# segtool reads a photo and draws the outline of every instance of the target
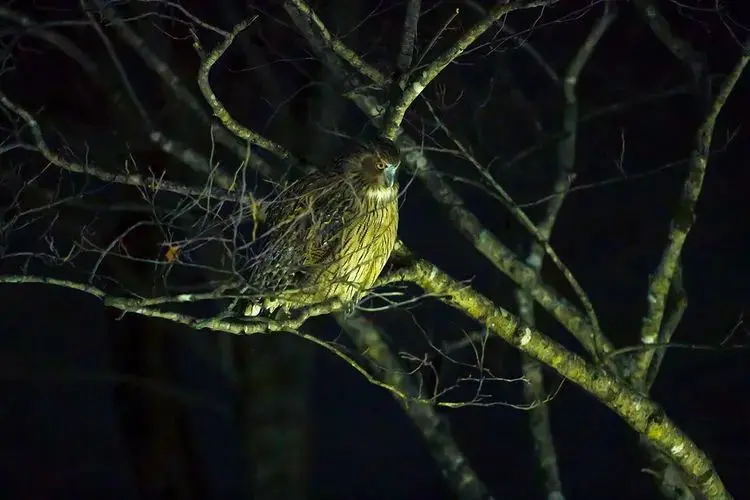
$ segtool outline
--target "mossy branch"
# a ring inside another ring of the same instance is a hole
[[[453,279],[427,261],[419,260],[412,265],[390,276],[389,280],[414,282],[426,292],[438,297],[445,303],[463,312],[484,327],[513,346],[543,363],[594,396],[618,415],[660,452],[676,463],[700,492],[710,499],[731,499],[708,457],[668,417],[662,408],[625,382],[617,378],[607,368],[592,365],[543,334],[529,327],[505,310],[496,306],[488,299],[471,288]]]

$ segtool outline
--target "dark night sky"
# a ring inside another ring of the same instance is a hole
[[[129,415],[118,405],[114,390],[125,379],[115,371],[114,348],[129,334],[149,335],[150,329],[171,338],[171,384],[130,380],[131,386],[176,402],[184,411],[206,498],[249,498],[240,432],[233,415],[236,391],[216,362],[214,333],[163,327],[159,322],[122,320],[86,295],[39,285],[1,285],[0,294],[0,490],[7,499],[139,498],[121,424]],[[568,196],[552,237],[552,245],[588,292],[608,337],[621,348],[636,343],[648,278],[658,263],[686,169],[703,108],[688,91],[587,119],[596,109],[691,84],[690,75],[648,29],[630,2],[620,2],[620,15],[596,49],[581,78],[576,190]],[[309,493],[313,499],[454,499],[417,430],[390,395],[323,350],[314,348],[310,393]],[[750,204],[748,200],[750,144],[750,73],[745,73],[722,112],[714,136],[714,147],[695,223],[683,253],[684,283],[690,302],[674,342],[716,347],[750,310]],[[519,89],[548,132],[559,131],[562,97],[527,53],[496,37],[497,52],[486,45],[448,68],[433,86],[444,84],[451,107],[439,113],[485,164],[498,157],[495,176],[519,203],[547,195],[556,169],[555,142],[511,167],[507,160],[540,140],[512,89]],[[216,89],[236,118],[308,158],[325,158],[342,143],[316,125],[317,102],[332,102],[330,86],[304,87],[311,80],[328,78],[274,2],[262,6],[257,29],[243,42],[275,63],[251,71],[240,50],[226,55],[228,63],[217,65]],[[750,432],[750,355],[746,349],[674,349],[669,350],[651,395],[712,460],[727,489],[738,499],[749,498]],[[569,382],[549,404],[565,498],[658,498],[635,432],[605,406]],[[15,68],[0,75],[0,89],[15,101],[49,116],[41,123],[54,127],[79,149],[85,139],[93,144],[92,157],[107,158],[115,142],[142,145],[144,138],[108,133],[125,122],[99,104],[104,86],[93,85],[62,55],[28,36],[15,45],[16,24],[0,29],[4,55],[12,52]],[[506,405],[440,410],[465,455],[496,499],[545,498],[538,475],[526,413]],[[507,309],[515,312],[513,285],[449,226],[443,210],[416,180],[406,190],[399,235],[410,247],[458,279],[473,279],[473,286]],[[750,13],[737,2],[718,13],[693,0],[679,8],[669,1],[658,2],[674,30],[705,56],[715,91],[742,52],[738,41],[749,38]],[[420,357],[428,348],[424,335],[439,342],[454,339],[478,326],[436,301],[427,300],[410,310],[372,313],[394,347]],[[327,6],[320,17],[346,34],[367,16],[363,26],[347,41],[386,73],[397,49],[395,31],[402,26],[403,7],[356,1],[345,13]],[[561,74],[601,12],[601,2],[579,12],[564,11],[573,1],[548,10],[525,39]],[[135,54],[116,44],[133,86],[149,109],[160,109],[158,125],[178,136],[192,137],[182,110],[163,100],[152,75]],[[453,184],[485,226],[513,250],[524,249],[527,236],[501,205],[475,186]],[[419,39],[422,49],[458,5],[463,7],[452,29],[436,44],[440,50],[476,20],[476,12],[461,2],[424,2]],[[252,11],[237,0],[221,6],[193,1],[180,2],[199,16],[226,29]],[[169,42],[154,29],[149,40],[180,63],[178,69],[188,81],[198,68],[188,39]],[[50,1],[10,5],[39,21],[84,18],[74,7],[51,11]],[[519,353],[495,340],[488,360],[502,377],[519,376]],[[108,61],[100,40],[89,28],[56,26],[101,61]],[[364,116],[341,99],[335,124],[345,134],[358,135],[364,126]],[[471,164],[439,151],[427,153],[446,175],[473,176]],[[579,353],[583,350],[550,316],[539,314],[538,329]],[[521,384],[508,382],[490,388],[497,401],[522,403]],[[408,116],[410,133],[421,131],[426,108],[418,103]],[[39,234],[30,229],[14,233],[15,248],[34,245]],[[334,321],[316,318],[312,330],[330,338],[338,332]],[[537,21],[538,10],[509,17],[517,31]],[[742,324],[728,344],[750,344],[747,327]],[[550,271],[544,279],[568,295],[564,280]],[[0,274],[16,273],[18,263],[0,259]],[[0,170],[8,172],[19,158],[0,155]],[[447,137],[435,133],[426,146],[449,145]],[[208,151],[207,133],[201,135],[195,149]],[[41,263],[33,264],[32,272],[52,272]],[[560,377],[550,372],[548,386],[556,387]],[[273,96],[263,79],[273,77]],[[300,61],[295,67],[281,59]]]

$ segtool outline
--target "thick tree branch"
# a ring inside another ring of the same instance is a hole
[[[454,280],[427,261],[421,260],[390,277],[394,281],[398,280],[414,282],[427,292],[441,297],[441,301],[458,309],[507,342],[552,368],[562,376],[583,388],[616,413],[655,448],[678,465],[700,492],[710,499],[731,499],[707,456],[669,419],[663,409],[602,367],[591,365],[579,356],[568,351],[556,342],[522,323],[508,312],[496,306],[488,299],[474,290]]]
[[[421,0],[408,0],[406,10],[401,44],[396,66],[400,73],[405,74],[411,69],[418,29],[418,21],[420,16],[421,6]]]
[[[696,83],[700,82],[705,70],[705,57],[697,51],[685,40],[675,34],[672,30],[667,21],[658,9],[653,0],[634,0],[634,4],[636,8],[656,36],[667,48],[678,59],[691,71]]]

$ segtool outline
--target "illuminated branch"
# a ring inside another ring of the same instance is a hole
[[[543,334],[525,325],[507,311],[494,305],[491,301],[471,288],[455,281],[431,263],[421,260],[389,277],[390,282],[401,281],[414,282],[427,292],[439,297],[441,301],[459,310],[516,348],[546,364],[561,375],[593,395],[617,414],[654,447],[677,464],[701,493],[712,499],[727,499],[731,498],[706,455],[673,423],[659,406],[602,367],[592,365]]]
[[[680,257],[685,241],[695,219],[696,206],[700,196],[711,150],[712,136],[717,118],[748,63],[750,55],[744,54],[739,60],[722,85],[707,115],[696,134],[696,144],[692,154],[691,164],[677,205],[668,236],[668,242],[663,251],[660,262],[651,279],[648,292],[648,310],[641,327],[641,341],[646,346],[660,342],[659,335],[665,312],[667,296],[679,265]],[[638,384],[643,384],[656,349],[644,349],[636,362],[635,372],[630,374]]]
[[[688,304],[688,297],[683,285],[682,270],[682,264],[679,263],[670,287],[668,300],[673,304],[667,317],[663,322],[659,334],[659,339],[658,344],[663,345],[668,345],[681,321]],[[666,353],[666,349],[662,348],[655,351],[654,358],[651,362],[649,368],[645,381],[645,390],[649,391],[655,381]]]

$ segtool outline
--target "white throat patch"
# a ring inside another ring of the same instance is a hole
[[[395,186],[391,188],[380,186],[379,187],[372,189],[367,190],[365,195],[367,199],[375,201],[377,203],[383,203],[392,201],[398,195],[398,190]]]

